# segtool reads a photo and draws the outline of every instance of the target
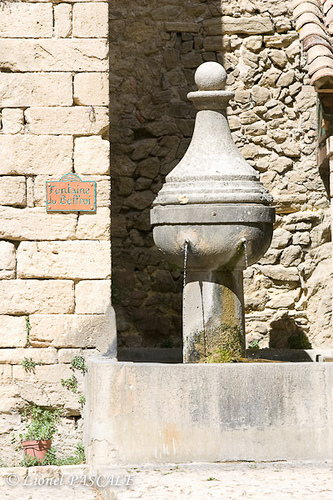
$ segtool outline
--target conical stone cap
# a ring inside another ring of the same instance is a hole
[[[206,62],[199,67],[195,75],[195,80],[199,90],[188,94],[188,98],[193,102],[198,110],[193,137],[187,152],[179,163],[169,174],[153,205],[216,204],[232,203],[261,204],[267,205],[271,203],[272,198],[259,180],[259,175],[245,160],[235,145],[230,132],[226,115],[226,108],[234,93],[224,89],[226,81],[226,73],[223,66],[215,62]]]

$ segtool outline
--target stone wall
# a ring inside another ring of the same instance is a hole
[[[223,62],[228,74],[227,87],[237,92],[228,112],[234,139],[244,156],[261,174],[262,182],[273,195],[277,211],[277,218],[272,246],[264,258],[245,272],[247,342],[258,341],[260,346],[285,347],[331,346],[331,243],[329,197],[318,171],[316,159],[317,119],[315,91],[310,85],[298,35],[294,28],[289,1],[231,1],[210,0],[193,2],[171,0],[166,2],[125,0],[121,4],[111,1],[110,16],[112,110],[111,114],[112,168],[113,183],[112,206],[113,297],[116,311],[120,347],[177,347],[181,345],[181,270],[171,267],[153,245],[149,216],[150,206],[166,175],[178,162],[186,150],[193,130],[195,111],[193,106],[186,98],[187,92],[195,88],[193,77],[198,64],[208,60]]]
[[[10,432],[18,434],[21,424],[21,410],[27,402],[51,408],[61,408],[64,412],[61,431],[54,443],[61,453],[69,453],[81,435],[81,410],[78,397],[61,386],[61,379],[73,375],[68,365],[75,355],[83,353],[84,357],[97,350],[104,352],[111,344],[114,319],[110,303],[110,203],[108,119],[108,2],[7,2],[0,5],[0,99],[1,117],[0,146],[1,150],[0,177],[0,375],[1,384],[0,445],[4,451],[11,440]],[[75,172],[84,180],[97,180],[97,209],[95,213],[46,213],[45,182],[58,179],[69,172]],[[21,363],[25,357],[39,363],[32,372],[26,372]],[[0,458],[9,462],[22,456],[13,454],[12,446]]]

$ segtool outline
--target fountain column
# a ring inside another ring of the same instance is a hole
[[[242,271],[225,271],[189,271],[183,293],[183,359],[184,363],[193,362],[208,362],[231,361],[231,357],[243,357],[245,353],[245,333],[243,287]]]
[[[242,273],[245,267],[258,261],[270,244],[275,213],[270,205],[272,198],[259,180],[259,174],[244,159],[234,144],[227,121],[226,110],[229,100],[234,97],[234,93],[225,89],[226,72],[220,64],[208,61],[199,67],[194,77],[199,91],[189,93],[188,98],[192,100],[198,110],[192,141],[184,157],[166,178],[165,183],[154,202],[151,214],[154,242],[169,261],[181,267],[186,263],[186,276],[183,297],[183,359],[184,363],[225,361],[245,355],[245,340]]]

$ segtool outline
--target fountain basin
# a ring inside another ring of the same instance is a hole
[[[184,266],[184,251],[186,241],[189,249],[187,267],[194,270],[217,270],[221,269],[240,270],[258,261],[268,248],[272,237],[272,225],[275,217],[274,208],[262,205],[248,204],[215,204],[193,205],[155,206],[151,212],[151,222],[154,226],[153,233],[154,240],[156,245],[170,262],[180,267]]]

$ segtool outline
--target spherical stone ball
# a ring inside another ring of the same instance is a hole
[[[209,91],[216,90],[223,90],[225,86],[227,75],[225,70],[223,66],[219,63],[210,61],[204,63],[199,66],[195,74],[195,82],[197,85],[199,90],[205,90]]]

